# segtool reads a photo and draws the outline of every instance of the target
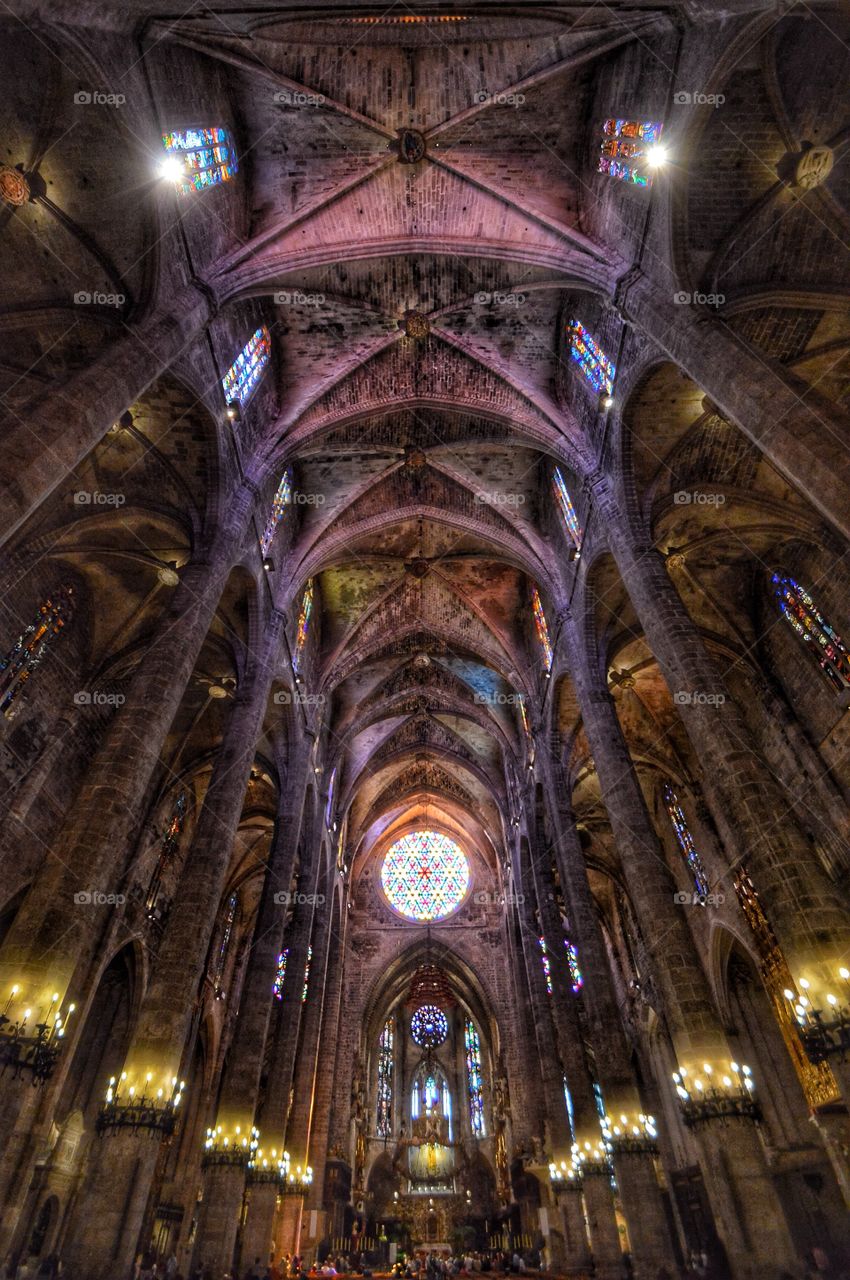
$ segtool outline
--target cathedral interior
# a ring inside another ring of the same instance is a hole
[[[405,1258],[459,1255],[599,1280],[783,1280],[850,1275],[850,450],[850,7],[835,0],[197,0],[4,0],[0,151],[0,475],[0,1251],[7,1280],[276,1276],[287,1254],[380,1275]]]

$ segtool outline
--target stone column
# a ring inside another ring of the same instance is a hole
[[[549,1002],[531,899],[533,886],[525,883],[529,868],[523,867],[525,874],[523,881],[527,894],[519,909],[521,925],[522,951],[536,1037],[545,1113],[549,1133],[540,1137],[550,1139],[552,1160],[570,1163],[573,1138],[568,1117],[564,1088],[564,1068],[560,1060]],[[580,1191],[570,1187],[558,1191],[556,1198],[562,1212],[565,1241],[565,1255],[563,1260],[553,1259],[555,1266],[569,1275],[584,1275],[591,1267],[591,1256]],[[546,1158],[549,1153],[540,1152],[538,1176],[546,1187]]]
[[[204,975],[212,926],[219,908],[257,740],[265,714],[278,653],[282,616],[274,611],[263,638],[262,649],[236,695],[174,901],[151,980],[141,1006],[133,1041],[125,1063],[126,1079],[120,1085],[120,1101],[127,1102],[130,1087],[152,1094],[160,1086],[168,1097],[172,1080],[177,1077]],[[143,1130],[140,1135],[122,1128],[108,1134],[92,1150],[92,1161],[74,1209],[65,1244],[68,1269],[82,1280],[112,1274],[129,1275],[157,1162],[159,1143]]]
[[[286,975],[277,1009],[272,1014],[270,1057],[271,1065],[266,1092],[259,1112],[258,1121],[264,1152],[272,1148],[283,1154],[301,1018],[304,1006],[302,1001],[303,979],[312,928],[313,906],[306,901],[314,883],[310,873],[309,853],[299,881],[305,885],[304,900],[297,901],[293,922],[284,939],[288,949]],[[267,1258],[272,1247],[278,1191],[277,1183],[253,1180],[249,1183],[247,1210],[242,1235],[242,1258],[252,1262],[255,1257]]]
[[[796,380],[784,367],[750,347],[720,320],[675,303],[672,284],[664,289],[635,269],[617,287],[617,303],[626,318],[632,321],[707,393],[724,417],[738,426],[779,470],[834,527],[850,538],[850,511],[846,497],[850,483],[850,462],[845,443],[850,436],[850,415],[816,389]]]
[[[231,1272],[245,1184],[247,1159],[234,1163],[234,1150],[239,1151],[241,1137],[250,1136],[254,1122],[264,1051],[274,1000],[273,989],[282,942],[300,829],[305,761],[301,751],[282,785],[272,844],[232,1041],[229,1049],[213,1129],[220,1130],[205,1153],[203,1167],[203,1193],[194,1252],[195,1264],[211,1268],[214,1276]],[[270,1170],[276,1168],[276,1158],[270,1157]],[[258,1146],[266,1154],[261,1133]],[[223,1150],[223,1138],[227,1138],[228,1150]]]
[[[2,486],[5,498],[0,513],[0,544],[4,543],[101,440],[114,422],[175,360],[212,317],[212,303],[205,289],[189,283],[170,298],[167,307],[159,306],[139,326],[124,326],[123,334],[109,345],[100,358],[69,379],[61,390],[49,390],[41,400],[28,408],[25,418],[12,414],[3,427]]]
[[[567,616],[561,633],[570,651],[570,663],[583,720],[630,895],[652,968],[651,975],[679,1063],[692,1071],[706,1061],[727,1070],[732,1055],[712,1001],[710,990],[687,924],[674,901],[675,886],[645,804],[640,785],[607,688],[576,640],[574,622]],[[773,1185],[756,1128],[748,1118],[703,1120],[693,1130],[702,1175],[719,1234],[726,1248],[734,1280],[774,1280],[783,1268],[794,1273],[797,1263],[783,1208]]]
[[[605,945],[588,879],[586,863],[571,814],[553,780],[555,769],[547,753],[537,752],[537,763],[554,826],[553,852],[569,916],[570,940],[577,948],[583,981],[581,996],[602,1091],[613,1125],[623,1113],[633,1122],[644,1110],[630,1064],[629,1049],[610,973]],[[617,1142],[615,1134],[612,1157],[630,1240],[632,1263],[636,1280],[654,1280],[662,1266],[675,1273],[676,1259],[651,1151]]]
[[[818,857],[796,825],[778,785],[753,746],[751,736],[737,703],[726,691],[720,671],[669,578],[663,559],[652,546],[636,547],[619,506],[605,483],[595,486],[594,494],[600,503],[612,551],[648,641],[673,696],[678,700],[681,719],[706,778],[706,792],[713,795],[739,834],[739,861],[746,864],[794,978],[818,965],[828,966],[833,980],[850,950],[850,916],[838,890],[830,881]]]
[[[562,925],[553,898],[547,889],[552,880],[544,871],[542,859],[546,857],[545,844],[538,828],[529,868],[539,915],[540,935],[544,938],[549,965],[549,980],[552,988],[549,1002],[558,1050],[572,1101],[575,1142],[582,1153],[591,1148],[583,1180],[583,1191],[589,1226],[595,1276],[603,1280],[615,1280],[623,1275],[623,1263],[611,1186],[611,1174],[602,1155],[602,1130],[584,1050],[584,1032],[579,1020],[575,996],[568,988]],[[534,814],[534,798],[528,795],[528,811]],[[537,961],[542,969],[542,949]]]
[[[54,993],[60,996],[57,1007],[66,1011],[75,1000],[78,1005],[63,1058],[67,1064],[73,1052],[73,1036],[84,1024],[87,1002],[94,996],[92,979],[99,942],[116,906],[92,903],[91,894],[114,895],[122,889],[126,863],[134,847],[152,776],[159,764],[162,747],[203,644],[231,568],[238,555],[250,517],[255,491],[245,484],[232,496],[228,513],[208,554],[188,565],[129,684],[125,703],[117,710],[90,765],[84,781],[0,949],[0,998],[17,986],[20,993],[8,1011],[11,1018],[28,1006],[39,1013],[49,1006]],[[23,1110],[31,1111],[34,1092],[25,1080],[8,1080],[0,1095],[0,1132],[7,1147],[0,1177],[0,1198],[9,1201],[11,1179],[19,1189],[29,1182],[21,1161],[29,1159],[26,1136],[30,1126]],[[63,1075],[61,1068],[49,1088],[59,1091]]]

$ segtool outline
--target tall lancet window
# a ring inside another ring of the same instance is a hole
[[[308,994],[310,973],[313,954],[313,949],[312,944],[308,945],[302,994],[302,1003],[306,1002]]]
[[[394,1031],[392,1018],[388,1018],[384,1024],[379,1040],[377,1095],[377,1137],[387,1138],[392,1135],[393,1074],[394,1058]]]
[[[666,782],[663,789],[664,803],[683,856],[692,875],[697,893],[703,896],[709,893],[708,877],[678,798],[670,783]]]
[[[215,126],[172,131],[162,135],[162,142],[168,158],[163,162],[163,174],[174,181],[179,192],[185,195],[229,181],[239,169],[230,134],[226,128]]]
[[[550,672],[552,665],[553,653],[545,614],[538,590],[536,586],[532,590],[532,605],[536,634],[543,654],[546,673]]]
[[[160,851],[154,871],[150,881],[146,897],[146,915],[154,920],[158,915],[158,905],[161,889],[162,879],[165,871],[176,855],[185,823],[187,804],[187,796],[185,790],[181,790],[174,801],[166,827],[161,839]]]
[[[224,993],[224,981],[228,958],[238,906],[238,895],[234,892],[229,897],[226,905],[218,949],[214,960],[213,979],[214,992],[217,998],[222,998]]]
[[[266,557],[271,548],[277,529],[283,518],[287,508],[292,502],[291,473],[288,469],[282,477],[275,495],[266,525],[260,541],[261,555]]]
[[[11,719],[18,708],[14,706],[16,700],[23,691],[33,672],[44,658],[51,644],[61,633],[73,616],[73,588],[64,584],[42,602],[33,620],[4,657],[0,658],[0,710],[6,718]]]
[[[616,368],[592,335],[577,318],[570,322],[567,331],[571,359],[578,365],[587,381],[596,393],[611,396],[613,389]]]
[[[331,774],[329,784],[324,816],[325,826],[330,830],[332,818],[335,793],[335,788],[337,773],[337,767],[335,766]]]
[[[657,148],[662,129],[661,123],[652,121],[636,121],[609,117],[603,124],[598,171],[623,181],[642,187],[650,187],[652,182],[653,147]]]
[[[282,999],[283,989],[285,981],[289,951],[288,947],[279,954],[275,978],[273,985],[273,994],[278,1000]]]
[[[560,469],[556,466],[553,472],[553,487],[556,500],[569,535],[577,550],[580,549],[583,534],[582,529]]]
[[[300,671],[309,630],[309,626],[313,607],[314,586],[311,578],[305,586],[298,619],[293,656],[293,666],[296,672]]]
[[[221,381],[226,404],[238,403],[241,408],[247,404],[257,387],[270,358],[271,350],[271,343],[269,331],[265,326],[261,326],[254,333],[237,356]]]
[[[788,575],[773,573],[772,578],[774,593],[780,611],[796,632],[801,641],[832,687],[841,693],[850,686],[850,655],[833,626],[816,607],[812,598],[804,588]]]
[[[465,1018],[465,1042],[470,1121],[473,1134],[476,1138],[484,1138],[486,1134],[483,1099],[483,1085],[482,1058],[479,1034],[471,1019]]]

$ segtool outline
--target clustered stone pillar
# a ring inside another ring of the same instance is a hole
[[[246,484],[236,491],[210,551],[189,564],[128,687],[125,703],[117,710],[87,772],[79,794],[66,817],[0,949],[0,997],[19,988],[8,1012],[13,1019],[27,1006],[41,1012],[57,993],[60,1010],[77,1003],[72,1033],[82,1027],[88,1004],[94,993],[93,977],[99,942],[114,907],[91,901],[91,894],[114,895],[120,889],[143,816],[149,785],[229,574],[244,539],[255,496],[253,487]],[[15,1208],[30,1181],[26,1165],[33,1159],[27,1138],[34,1092],[25,1079],[7,1081],[0,1097],[0,1133],[5,1145],[0,1197],[9,1207],[4,1222],[12,1222]],[[63,1055],[68,1062],[74,1050],[73,1033]],[[60,1070],[50,1088],[58,1092],[63,1077]],[[90,894],[89,901],[78,901],[78,894]]]
[[[281,949],[300,830],[302,806],[293,806],[293,799],[304,792],[300,785],[305,765],[304,753],[298,751],[282,784],[274,836],[263,887],[235,1028],[226,1063],[211,1140],[203,1159],[203,1191],[194,1252],[196,1263],[218,1276],[232,1271],[234,1251],[250,1157],[254,1159],[256,1175],[262,1176],[264,1160],[274,1173],[280,1151],[266,1152],[261,1131],[254,1147],[251,1142],[266,1039],[272,1012],[274,983]],[[247,1137],[250,1145],[247,1152],[241,1142]]]
[[[574,823],[553,782],[550,757],[538,751],[537,761],[556,834],[551,849],[557,867],[569,917],[570,939],[577,948],[583,980],[581,993],[603,1098],[614,1123],[624,1114],[632,1125],[644,1110],[630,1065],[628,1045],[614,991],[604,941],[587,875],[587,868]],[[633,1270],[637,1280],[654,1280],[662,1266],[674,1271],[676,1265],[670,1229],[662,1201],[653,1155],[648,1149],[619,1142],[614,1137],[612,1159],[629,1234]]]
[[[117,1098],[116,1113],[129,1103],[129,1089],[150,1094],[160,1086],[167,1098],[179,1070],[203,975],[210,941],[210,923],[216,919],[258,736],[266,709],[277,657],[282,616],[275,612],[267,625],[262,646],[235,697],[148,989],[145,993]],[[68,1270],[87,1277],[129,1273],[156,1165],[159,1145],[149,1134],[121,1127],[106,1134],[93,1151],[91,1164],[72,1215],[65,1246]]]
[[[630,894],[652,967],[652,976],[680,1065],[692,1070],[705,1062],[727,1069],[732,1056],[690,931],[674,900],[674,884],[650,818],[612,700],[596,665],[589,661],[577,639],[573,620],[567,615],[563,629],[581,712]],[[692,1128],[704,1184],[735,1280],[771,1280],[783,1267],[793,1273],[796,1256],[780,1200],[773,1185],[755,1124],[745,1116],[725,1120],[706,1116]]]
[[[519,905],[523,956],[536,1036],[545,1114],[548,1125],[548,1136],[554,1159],[569,1159],[573,1142],[564,1092],[564,1069],[560,1061],[547,993],[531,894]],[[582,1275],[590,1268],[591,1256],[580,1190],[566,1187],[559,1199],[563,1220],[565,1243],[563,1266],[567,1274]],[[541,1153],[540,1177],[545,1177],[545,1153]]]

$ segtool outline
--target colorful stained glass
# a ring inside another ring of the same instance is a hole
[[[229,897],[226,905],[220,940],[215,962],[213,985],[216,996],[220,998],[223,994],[223,983],[225,975],[225,971],[238,905],[238,895],[234,892]]]
[[[73,588],[64,584],[41,603],[35,617],[10,650],[0,661],[0,711],[10,720],[18,709],[12,710],[14,703],[23,690],[32,673],[43,659],[50,645],[72,618],[74,609]]]
[[[547,673],[552,669],[553,652],[549,635],[546,619],[538,589],[535,586],[532,590],[532,606],[535,626],[537,637],[544,655],[545,669]]]
[[[286,973],[289,952],[289,948],[285,948],[280,954],[278,958],[276,973],[273,988],[274,997],[280,1000],[282,996]]]
[[[570,537],[578,550],[581,545],[583,532],[560,469],[556,466],[553,473],[553,485],[555,496]]]
[[[296,672],[300,671],[304,651],[306,644],[313,605],[314,588],[312,579],[309,579],[305,587],[298,618],[293,656],[293,667]]]
[[[261,326],[254,333],[237,356],[221,381],[225,400],[227,404],[238,402],[241,408],[246,405],[257,387],[270,358],[271,350],[271,343],[269,331],[265,326]]]
[[[164,150],[180,164],[175,169],[174,177],[178,190],[184,195],[229,181],[238,171],[238,164],[228,130],[221,127],[211,127],[168,132],[162,135]]]
[[[572,360],[577,363],[589,384],[597,394],[612,395],[616,370],[614,363],[609,359],[596,341],[579,320],[573,319],[566,328]]]
[[[308,945],[302,994],[302,1003],[307,1001],[309,982],[311,966],[313,955],[313,949],[312,944]]]
[[[830,684],[838,691],[843,691],[850,686],[850,655],[833,627],[818,610],[808,592],[790,576],[774,572],[772,579],[775,597],[782,613],[798,635]]]
[[[465,1018],[465,1040],[468,1092],[471,1128],[474,1136],[480,1139],[486,1137],[483,1100],[483,1088],[482,1059],[479,1034],[473,1022],[468,1018]]]
[[[579,965],[577,948],[569,939],[565,938],[564,941],[567,954],[567,962],[570,974],[571,983],[574,994],[578,994],[583,986],[583,977]]]
[[[448,1024],[445,1014],[438,1007],[431,1005],[422,1005],[413,1013],[411,1020],[411,1036],[416,1044],[424,1048],[435,1048],[444,1043],[448,1035]]]
[[[647,189],[652,184],[652,174],[649,159],[649,149],[659,141],[662,129],[661,123],[649,121],[635,121],[610,118],[603,123],[603,137],[597,171]]]
[[[394,1039],[393,1022],[391,1018],[385,1022],[379,1040],[377,1096],[377,1137],[386,1138],[392,1136],[393,1070],[394,1064],[393,1051]]]
[[[447,836],[435,831],[423,830],[407,834],[393,844],[385,855],[381,870],[382,887],[391,905],[401,914],[412,920],[435,920],[444,918],[456,910],[465,897],[469,885],[470,871],[466,856],[457,844]]]
[[[162,836],[159,856],[146,894],[146,913],[151,918],[155,918],[159,914],[157,908],[163,875],[167,867],[177,853],[180,837],[184,828],[188,801],[185,790],[181,790],[175,800],[164,832]]]
[[[663,790],[664,803],[682,853],[693,876],[697,894],[704,896],[709,893],[709,883],[708,876],[698,852],[685,816],[675,792],[669,783],[665,783]]]
[[[544,974],[547,992],[550,997],[553,993],[553,984],[550,958],[548,954],[547,945],[544,937],[540,936],[538,940],[541,952],[541,961]]]
[[[271,547],[278,527],[286,511],[292,500],[291,473],[288,469],[284,474],[277,489],[266,525],[260,541],[261,554],[265,559]]]
[[[325,826],[330,829],[333,809],[334,796],[337,772],[336,765],[331,774],[329,784],[324,816]]]

